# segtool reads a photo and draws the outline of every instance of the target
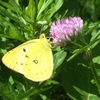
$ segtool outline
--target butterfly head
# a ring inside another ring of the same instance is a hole
[[[42,33],[39,38],[42,39],[42,38],[46,38],[44,33]]]

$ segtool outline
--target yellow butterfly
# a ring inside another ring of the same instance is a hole
[[[24,43],[13,49],[8,52],[3,56],[2,60],[5,65],[9,68],[22,74],[27,78],[33,81],[39,82],[42,81],[49,79],[51,77],[53,70],[53,57],[51,47],[50,41],[46,39],[45,34],[41,34],[39,39],[34,39]]]

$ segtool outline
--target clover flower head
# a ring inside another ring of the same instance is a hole
[[[83,20],[79,17],[71,17],[63,19],[58,19],[57,21],[52,23],[50,30],[50,34],[53,40],[53,43],[57,46],[61,46],[66,44],[66,40],[67,41],[71,40],[71,37],[77,36],[78,34],[82,32],[83,26]]]

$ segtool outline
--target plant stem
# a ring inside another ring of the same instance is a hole
[[[96,68],[92,60],[93,56],[92,58],[92,51],[90,49],[89,47],[86,53],[86,57],[88,61],[89,65],[91,68],[94,78],[96,82],[96,84],[98,88],[99,94],[100,92],[100,82],[98,74],[96,70]]]

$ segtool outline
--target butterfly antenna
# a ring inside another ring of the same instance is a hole
[[[37,23],[41,25],[42,25],[40,31],[40,35],[42,32],[42,30],[45,24],[47,24],[47,21],[38,21]]]

